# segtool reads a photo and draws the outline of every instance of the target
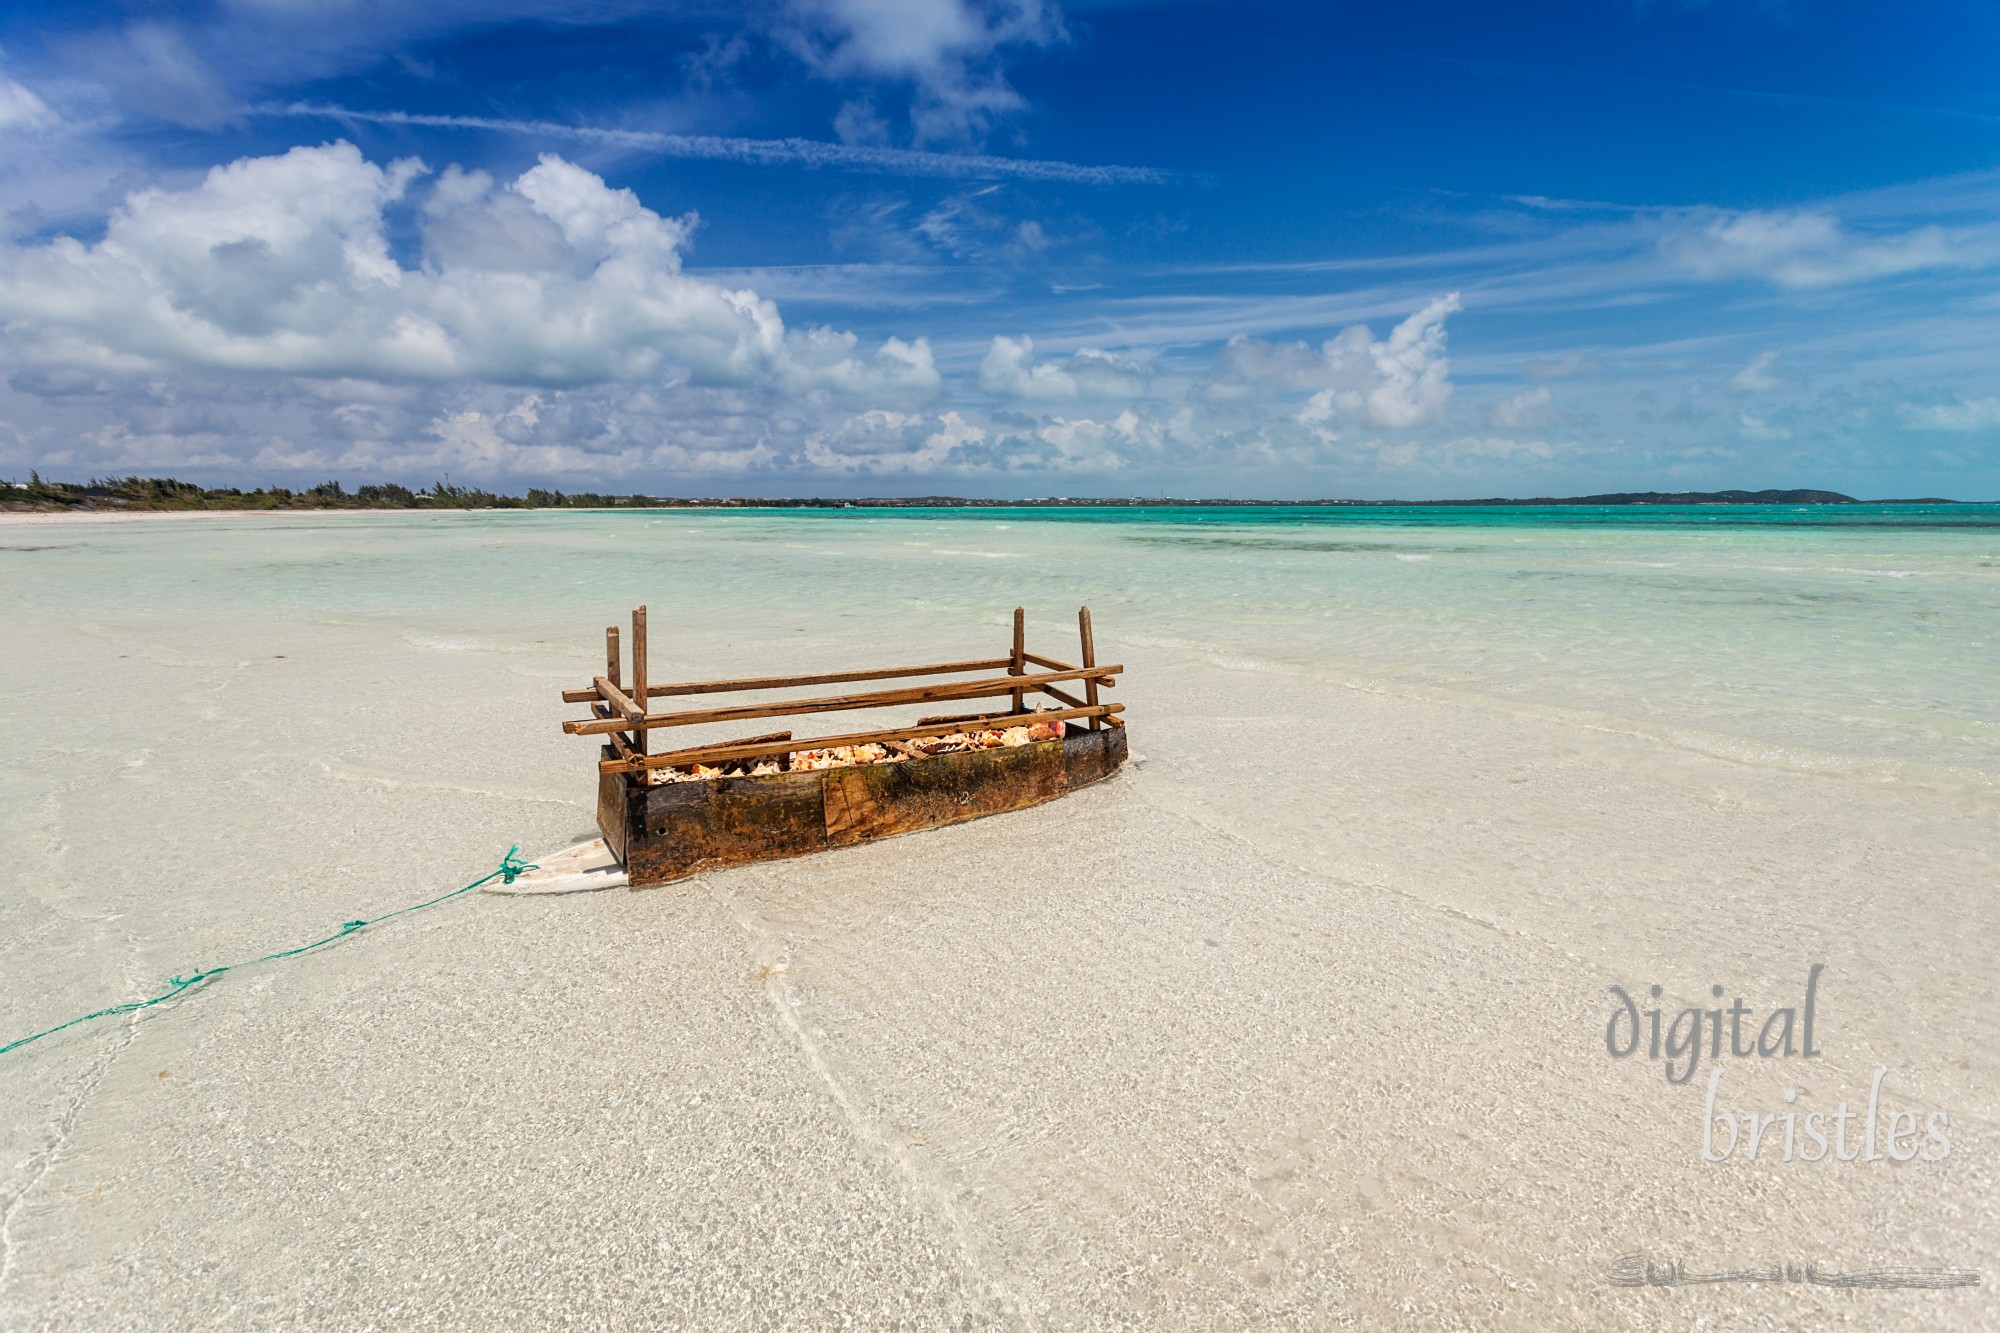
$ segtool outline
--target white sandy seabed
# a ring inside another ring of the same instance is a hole
[[[932,538],[924,573],[864,567],[816,535],[750,569],[755,597],[714,595],[715,549],[630,561],[630,533],[492,519],[201,528],[8,527],[0,663],[0,1039],[149,993],[168,976],[285,947],[472,880],[515,841],[531,856],[592,834],[590,749],[558,732],[556,690],[596,670],[600,626],[637,600],[651,601],[660,675],[981,653],[1023,596],[1055,642],[1088,594],[1144,764],[1039,810],[650,891],[458,898],[298,959],[231,974],[169,1005],[88,1025],[0,1058],[0,1325],[10,1328],[1925,1328],[2000,1328],[1994,792],[1977,781],[1764,759],[1593,706],[1568,708],[1472,680],[1426,688],[1385,665],[1298,650],[1284,619],[1194,624],[1140,562],[1111,580],[1108,549],[1047,555],[1014,528],[980,535],[995,560],[948,562]],[[1711,1058],[1679,1086],[1645,1053],[1614,1061],[1604,1044],[1619,985],[1650,1009],[1799,1006],[1818,963],[1813,1058]],[[1946,1124],[1943,1160],[1784,1160],[1772,1128],[1757,1155],[1703,1160],[1709,1068],[1723,1115],[1777,1116],[1866,1105]],[[1635,1252],[1695,1274],[1779,1268],[1977,1270],[1981,1286],[1851,1290],[1801,1281],[1618,1287],[1615,1265]]]

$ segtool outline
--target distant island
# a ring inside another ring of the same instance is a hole
[[[399,510],[760,508],[918,508],[951,507],[1008,508],[1051,507],[1355,507],[1737,505],[1955,504],[1959,501],[1933,497],[1863,501],[1841,493],[1810,489],[1697,492],[1627,492],[1574,497],[1492,498],[1417,501],[1332,499],[1278,500],[1152,497],[1045,497],[1021,499],[989,499],[939,495],[900,497],[828,498],[692,498],[532,489],[519,497],[440,481],[421,491],[392,483],[362,485],[350,491],[338,480],[303,489],[206,487],[170,478],[92,479],[82,483],[50,481],[32,473],[29,481],[0,481],[0,512],[62,512]]]

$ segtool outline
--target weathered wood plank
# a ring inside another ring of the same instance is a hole
[[[1053,671],[1072,671],[1078,669],[1077,665],[1031,653],[1027,653],[1026,661]],[[1100,680],[1100,688],[1114,688],[1118,683],[1113,677]]]
[[[686,766],[695,763],[712,764],[809,748],[824,748],[918,738],[948,734],[970,724],[960,720],[864,732],[805,738],[790,742],[754,744],[735,743],[696,747],[646,756],[644,767]],[[1083,718],[1092,715],[1107,716],[1124,710],[1123,704],[1104,704],[1093,710],[1088,708],[987,715],[982,725],[998,727]],[[601,763],[605,771],[629,771],[627,764]]]
[[[647,633],[647,607],[641,604],[632,614],[633,695],[640,703],[635,714],[627,714],[634,727],[630,737],[632,748],[643,755],[648,750],[648,741],[643,721],[644,710],[643,702],[648,696],[649,647]]]
[[[1021,688],[1068,680],[1111,675],[1123,671],[1122,664],[1060,672],[1001,677],[841,696],[829,696],[672,713],[647,715],[642,725],[647,729],[695,725],[769,717],[843,711],[919,703],[975,699],[1016,694]],[[597,734],[626,726],[600,721],[564,721],[563,730],[571,734]]]
[[[600,772],[597,799],[597,822],[611,852],[622,862],[627,860],[631,831],[637,821],[643,789],[621,772]],[[608,759],[616,752],[610,745],[601,750],[601,757]]]
[[[615,683],[603,676],[594,678],[594,683],[601,698],[614,707],[625,719],[628,726],[637,726],[644,717],[643,710]]]
[[[1097,731],[1075,731],[1063,738],[1065,768],[1069,787],[1073,789],[1098,781],[1116,771],[1127,757],[1126,734],[1122,728],[1113,727]]]
[[[1080,608],[1079,615],[1080,644],[1083,664],[1087,667],[1095,664],[1094,641],[1089,608],[1085,606]],[[1090,705],[1098,704],[1097,682],[1093,679],[1086,682],[1085,691],[1086,702]],[[1094,717],[1089,724],[1090,731],[1100,730],[1100,724]]]
[[[1006,659],[979,659],[966,661],[802,675],[660,684],[649,688],[649,697],[675,696],[770,689],[935,675],[960,674],[973,671],[1000,669],[1006,665]]]
[[[995,658],[968,661],[802,675],[654,684],[648,686],[648,697],[653,698],[731,692],[744,692],[881,679],[892,679],[1004,669],[1010,659]],[[597,696],[594,689],[564,690],[561,696],[566,703],[587,702]]]
[[[1016,606],[1013,615],[1013,641],[1009,669],[1009,675],[1018,676],[1025,674],[1025,617],[1024,608]],[[1012,712],[1019,713],[1024,710],[1024,692],[1017,689],[1011,693]]]
[[[742,738],[725,744],[744,745],[751,745],[793,740],[793,732],[789,730],[767,733],[755,736]]]
[[[630,761],[641,758],[630,747],[623,734],[615,731],[606,735],[606,740],[621,760]],[[594,705],[592,711],[597,717],[606,718],[614,716],[610,704],[601,702]]]
[[[728,744],[750,746],[792,741],[793,733],[788,730],[741,738]],[[745,765],[754,766],[756,756],[750,759],[722,761],[723,765],[734,767],[741,771]],[[781,771],[790,771],[790,752],[786,751],[779,756]]]
[[[1068,789],[1062,742],[1051,740],[1029,745],[938,756],[904,763],[824,770],[826,835],[828,846],[842,846],[921,829],[938,827],[1042,803],[1060,796]]]
[[[826,847],[822,773],[813,772],[754,777],[732,777],[646,788],[625,864],[632,887],[648,887],[720,867],[805,854]]]

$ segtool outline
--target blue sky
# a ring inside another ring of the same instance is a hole
[[[1810,485],[1869,495],[2000,496],[2000,9],[1988,3],[1247,4],[810,0],[725,4],[233,0],[203,5],[17,3],[0,27],[0,474],[164,473],[233,484],[392,479],[693,494],[1133,494],[1409,498]]]

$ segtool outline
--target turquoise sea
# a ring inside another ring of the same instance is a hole
[[[1774,1260],[1995,1270],[1989,1127],[2000,1119],[2000,931],[1991,908],[2000,777],[2000,505],[1811,508],[1237,508],[400,512],[0,522],[0,957],[0,1042],[162,991],[167,979],[292,948],[473,882],[513,843],[530,859],[596,838],[596,747],[563,731],[560,691],[604,670],[603,628],[648,605],[655,682],[1000,657],[1022,605],[1032,650],[1068,660],[1088,602],[1135,756],[1117,777],[1031,811],[627,893],[464,895],[281,962],[235,970],[170,1003],[85,1024],[13,1052],[0,1091],[0,1194],[9,1199],[14,1324],[100,1328],[111,1301],[151,1322],[322,1324],[360,1293],[422,1325],[545,1326],[590,1309],[702,1328],[749,1301],[789,1327],[865,1292],[917,1294],[992,1327],[1103,1327],[1148,1292],[1146,1327],[1399,1327],[1413,1308],[1484,1328],[1629,1328],[1695,1300],[1727,1327],[1769,1324],[1769,1287],[1646,1294],[1609,1286],[1606,1266],[1639,1247],[1710,1272]],[[1954,1155],[1936,1163],[1706,1158],[1703,1083],[1606,1052],[1610,988],[1658,987],[1667,1011],[1792,1004],[1817,974],[1819,1058],[1738,1060],[1710,1047],[1724,1110],[1745,1116],[1869,1102],[1949,1115]],[[1962,1293],[1785,1289],[1787,1326],[1830,1327],[1907,1297],[1935,1329],[1994,1328],[1991,1283]],[[801,736],[864,726],[878,715],[839,712],[797,724]],[[986,1299],[1003,1280],[1032,1321]],[[523,1272],[555,1294],[525,1306]]]
[[[1196,658],[1216,667],[1431,693],[1659,735],[1678,744],[1781,767],[1990,785],[2000,781],[2000,505],[1879,506],[1254,507],[406,513],[58,525],[0,528],[0,614],[134,630],[205,625],[225,640],[233,617],[330,621],[448,645],[524,638],[586,653],[604,621],[642,600],[652,605],[660,670],[718,674],[789,656],[925,659],[940,640],[977,648],[1015,603],[1029,606],[1038,642],[1069,637],[1076,603],[1091,602],[1104,642]]]

